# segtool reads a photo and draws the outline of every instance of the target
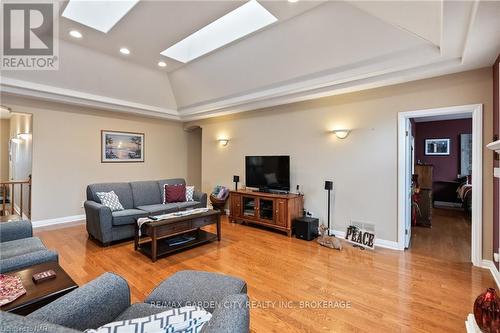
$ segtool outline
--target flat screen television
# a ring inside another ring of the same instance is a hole
[[[262,191],[270,190],[285,191],[290,191],[290,156],[246,156],[245,166],[246,166],[246,187],[258,188]]]

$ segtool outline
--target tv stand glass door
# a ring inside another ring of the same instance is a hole
[[[259,219],[263,220],[267,220],[270,223],[274,223],[274,213],[273,215],[274,209],[274,199],[259,198],[259,205],[258,207]]]
[[[257,200],[255,197],[249,196],[244,196],[242,197],[243,209],[243,216],[248,217],[257,217]]]

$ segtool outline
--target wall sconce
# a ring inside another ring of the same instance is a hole
[[[19,138],[11,138],[11,142],[15,143],[17,144],[22,143],[23,140]]]
[[[31,134],[29,133],[19,133],[17,136],[17,138],[24,140],[28,140],[30,138]]]
[[[342,139],[346,139],[350,132],[350,130],[346,129],[340,129],[338,130],[332,130],[332,134],[333,133],[338,137],[336,138]]]
[[[228,145],[229,139],[219,139],[216,141],[218,141],[220,145],[225,147],[226,146]]]

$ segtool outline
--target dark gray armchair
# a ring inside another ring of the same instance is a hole
[[[9,222],[0,223],[0,273],[22,269],[34,265],[52,261],[58,262],[58,255],[55,251],[51,251],[47,249],[39,238],[33,236],[31,221],[11,221]]]
[[[25,317],[0,312],[1,327],[0,332],[35,332],[76,333],[91,328],[95,329],[110,322],[145,317],[168,309],[185,305],[211,305],[204,308],[212,314],[212,318],[203,328],[203,333],[247,333],[249,329],[249,308],[246,283],[240,279],[220,274],[195,271],[180,271],[160,284],[143,303],[130,304],[130,292],[127,282],[119,276],[112,273],[106,273],[85,285],[32,313]]]

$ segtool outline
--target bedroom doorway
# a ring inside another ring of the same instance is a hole
[[[434,256],[442,255],[446,259],[471,262],[478,267],[482,264],[482,104],[403,112],[399,113],[398,126],[398,200],[400,208],[398,214],[398,242],[400,249],[408,249],[415,253]]]

